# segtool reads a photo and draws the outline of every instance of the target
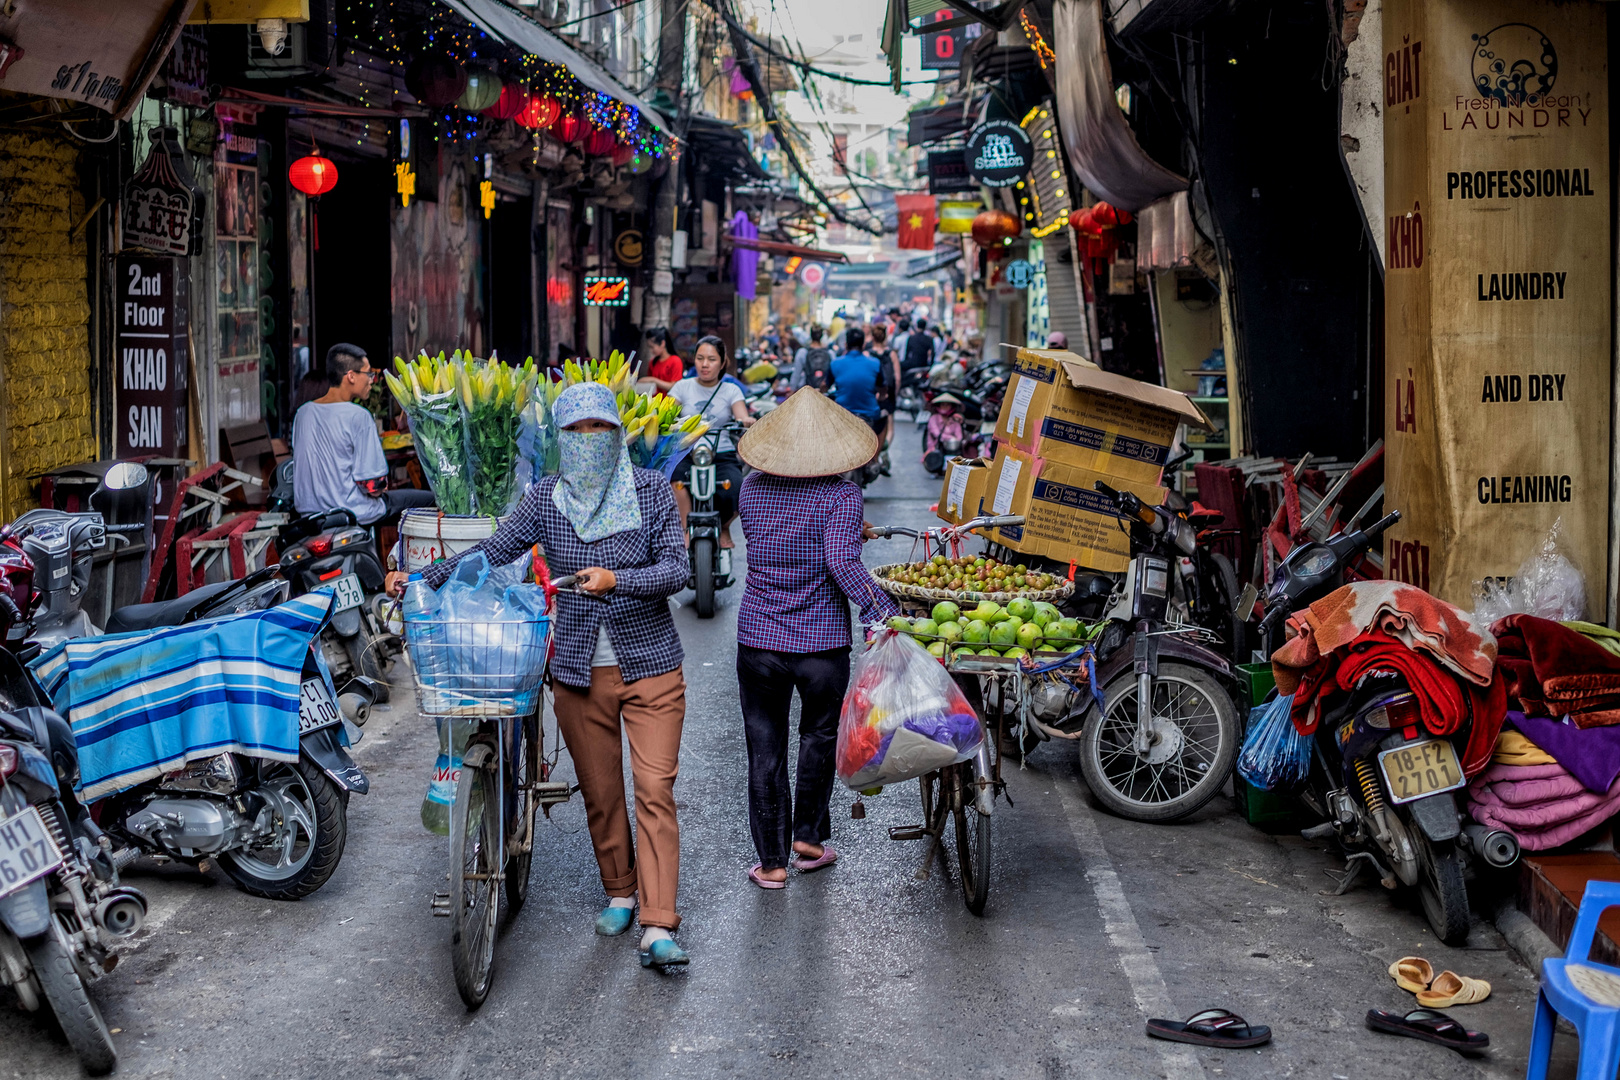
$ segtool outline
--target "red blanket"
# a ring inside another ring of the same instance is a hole
[[[1620,659],[1588,638],[1555,622],[1521,613],[1500,620],[1491,627],[1499,642],[1498,665],[1505,678],[1509,694],[1519,699],[1527,715],[1560,718],[1566,714],[1580,728],[1620,724]]]
[[[1488,765],[1506,713],[1506,690],[1501,676],[1493,678],[1488,688],[1461,682],[1427,656],[1417,652],[1383,631],[1374,630],[1320,659],[1300,675],[1291,716],[1297,730],[1306,735],[1313,734],[1320,720],[1320,696],[1351,690],[1364,675],[1373,670],[1394,670],[1403,676],[1417,700],[1425,729],[1435,735],[1451,735],[1472,718],[1472,725],[1462,757],[1465,775],[1472,776]]]

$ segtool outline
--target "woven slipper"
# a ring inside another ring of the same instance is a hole
[[[1414,994],[1428,990],[1435,980],[1435,973],[1430,962],[1420,957],[1410,956],[1398,959],[1389,966],[1388,971],[1400,988]]]
[[[1484,1001],[1491,994],[1491,986],[1487,981],[1464,977],[1448,970],[1442,972],[1436,977],[1428,990],[1416,992],[1417,1003],[1427,1009],[1441,1009],[1456,1005],[1471,1004]]]
[[[1443,1013],[1431,1009],[1422,1008],[1403,1014],[1369,1009],[1366,1018],[1366,1025],[1373,1030],[1409,1037],[1445,1046],[1469,1055],[1478,1054],[1490,1046],[1488,1034],[1468,1030]]]
[[[759,888],[767,890],[779,890],[786,888],[786,881],[775,881],[761,877],[762,863],[753,866],[748,872],[749,879]]]
[[[810,872],[820,869],[833,863],[839,858],[839,854],[829,845],[824,845],[822,855],[814,859],[808,859],[798,853],[794,853],[794,864],[800,872]]]
[[[1184,1022],[1161,1019],[1148,1019],[1146,1027],[1146,1035],[1165,1040],[1213,1047],[1242,1048],[1258,1046],[1271,1040],[1270,1027],[1249,1024],[1244,1018],[1227,1010],[1215,1008],[1197,1013]]]

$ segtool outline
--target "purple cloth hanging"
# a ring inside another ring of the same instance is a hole
[[[1547,718],[1526,716],[1515,711],[1508,711],[1506,722],[1555,759],[1591,792],[1607,793],[1620,773],[1620,726],[1607,726],[1583,729],[1574,725]]]
[[[742,299],[751,300],[756,299],[756,281],[759,252],[734,245],[732,270],[737,293]],[[737,211],[731,223],[731,232],[735,238],[758,239],[758,229],[743,211]]]

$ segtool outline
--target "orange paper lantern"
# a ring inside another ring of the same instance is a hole
[[[334,188],[338,179],[338,172],[335,165],[330,159],[317,155],[309,155],[295,161],[289,168],[289,180],[295,188],[307,196],[316,197],[328,192]]]
[[[995,209],[981,212],[973,220],[971,227],[971,234],[976,244],[988,251],[993,251],[1005,247],[1005,242],[1017,237],[1021,232],[1021,224],[1013,215],[1003,210]]]

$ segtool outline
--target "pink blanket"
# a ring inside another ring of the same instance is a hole
[[[1547,850],[1572,841],[1620,811],[1620,779],[1605,793],[1591,792],[1560,765],[1513,766],[1494,763],[1469,784],[1470,814],[1479,823],[1513,833],[1525,850]]]

